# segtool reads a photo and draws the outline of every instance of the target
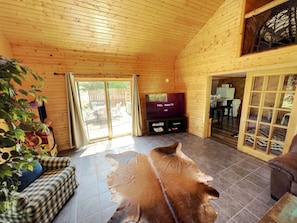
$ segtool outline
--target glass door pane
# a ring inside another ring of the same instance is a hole
[[[85,82],[81,81],[77,82],[82,115],[86,132],[89,140],[93,140],[105,138],[110,138],[117,136],[131,134],[132,130],[131,104],[130,81],[104,81],[93,81]]]
[[[106,99],[105,86],[103,81],[99,81],[95,82],[77,82],[78,89],[80,101],[82,115],[84,123],[85,129],[87,133],[89,140],[91,140],[108,137],[109,135],[107,106]]]
[[[132,130],[131,104],[131,93],[130,81],[108,81],[107,84],[108,96],[110,112],[111,128],[112,137],[113,136],[117,136],[131,134]]]
[[[267,157],[270,155],[274,156],[277,155],[281,155],[283,152],[286,135],[290,120],[290,113],[292,112],[293,102],[295,96],[297,80],[297,75],[291,74],[289,75],[276,75],[254,76],[251,80],[250,93],[247,106],[247,115],[244,130],[243,145],[247,148],[254,151],[253,154],[262,154]]]

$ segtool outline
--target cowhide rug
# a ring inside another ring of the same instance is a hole
[[[113,166],[112,170],[108,177],[108,185],[112,195],[111,200],[119,204],[117,209],[109,221],[111,223],[134,222],[157,223],[176,223],[181,222],[186,223],[191,222],[200,223],[211,223],[215,221],[217,215],[209,203],[209,199],[216,199],[220,196],[216,190],[207,184],[208,181],[213,179],[201,172],[194,162],[181,151],[182,144],[177,142],[170,146],[156,148],[146,155],[130,151],[121,154],[107,155]]]

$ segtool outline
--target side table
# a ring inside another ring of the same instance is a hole
[[[258,223],[296,223],[297,221],[297,197],[289,193],[287,193],[282,197],[281,197],[269,211],[262,217]]]

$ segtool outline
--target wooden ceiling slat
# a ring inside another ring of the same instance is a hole
[[[135,54],[144,53],[154,53],[158,50],[166,54],[178,53],[203,26],[224,0],[216,0],[209,2],[205,0],[138,0],[122,1],[106,0],[102,1],[94,0],[83,1],[75,0],[20,0],[10,1],[0,0],[0,31],[4,31],[5,35],[10,42],[15,45],[20,44],[32,44],[82,50],[85,49],[106,52],[119,53],[121,52]]]
[[[70,38],[72,36],[76,36],[88,38],[88,37],[93,38],[98,36],[96,35],[98,35],[107,39],[110,38],[109,40],[116,38],[117,34],[109,34],[107,33],[88,29],[91,27],[77,27],[77,28],[73,30],[72,27],[62,25],[58,27],[58,28],[64,32],[59,34],[68,34]],[[23,32],[26,30],[32,32],[39,31],[44,32],[48,29],[50,29],[56,30],[57,26],[54,22],[54,24],[49,24],[41,25],[36,23],[36,25],[31,25],[27,24],[24,20],[22,20],[15,24],[15,25],[19,27],[24,27],[22,28],[18,28],[16,31],[14,27],[10,25],[6,30],[12,29],[10,30],[13,32]],[[143,33],[138,33],[141,38],[138,39],[152,39],[149,37],[153,34],[150,32],[141,32]],[[133,39],[133,34],[134,36],[135,32],[136,31],[126,32],[126,36],[122,35],[120,35],[121,39],[125,39],[126,38],[127,40],[131,38]],[[177,30],[174,35],[172,39],[174,39],[178,40],[180,38],[185,38],[184,33]],[[162,39],[164,35],[170,31],[166,30],[164,31],[162,30],[159,31],[154,33],[160,35],[161,40]],[[10,22],[10,20],[6,18],[1,19],[4,21]],[[55,37],[58,34],[54,33],[53,33]],[[1,9],[0,12],[1,14]],[[68,32],[66,31],[69,30]],[[76,31],[79,30],[78,32]]]
[[[201,6],[195,7],[200,1],[196,1],[196,3],[189,5],[184,3],[184,0],[180,1],[177,0],[173,1],[168,1],[168,3],[165,1],[143,1],[131,0],[124,3],[121,2],[109,1],[108,8],[108,12],[113,12],[111,11],[117,12],[124,13],[123,16],[127,17],[131,14],[133,17],[141,12],[141,16],[145,14],[151,15],[153,12],[155,17],[157,15],[164,19],[178,15],[180,11],[184,12],[185,16],[191,17],[192,13],[196,13],[196,19],[205,15],[208,19],[209,13],[213,13],[216,9],[216,8],[212,10],[208,10],[209,3],[206,7],[204,7],[202,11]],[[88,3],[83,2],[79,2],[79,6],[90,5],[90,2],[93,2],[94,9],[98,9],[101,13],[105,11],[105,7],[96,7],[96,4],[98,4],[98,1],[88,1]],[[197,14],[197,10],[201,9],[201,13]],[[89,7],[85,8],[93,9]]]
[[[49,22],[51,19],[50,17]],[[38,20],[40,18],[39,16]],[[59,19],[61,18],[56,18]],[[86,21],[89,22],[91,21]],[[32,15],[32,14],[31,13],[31,15]],[[102,21],[102,20],[101,19],[101,21]]]
[[[134,6],[133,6],[131,1],[130,1],[124,5],[128,8],[122,8],[120,3],[113,2],[113,5],[108,8],[100,7],[100,10],[97,10],[88,8],[84,8],[80,7],[80,8],[74,5],[67,4],[59,1],[56,1],[54,6],[48,3],[43,4],[42,10],[36,10],[36,3],[35,1],[31,4],[27,3],[24,9],[29,8],[32,14],[32,10],[38,12],[42,17],[42,13],[48,16],[54,16],[58,14],[60,19],[64,17],[63,16],[68,14],[73,16],[74,18],[81,16],[89,17],[93,15],[107,14],[107,15],[133,19],[134,21],[153,22],[152,18],[156,18],[156,22],[158,19],[167,20],[171,20],[175,19],[177,15],[179,15],[176,11],[172,11],[172,12],[168,10],[164,13],[161,8],[156,11],[149,10],[149,8],[134,7],[137,3],[134,3]],[[202,18],[203,12],[202,10],[198,15],[195,9],[196,16],[194,17],[191,16],[191,13],[195,13],[192,11],[190,14],[185,8],[183,11],[184,16],[192,19],[193,20],[198,20],[198,18]],[[202,21],[205,22],[209,17],[209,13],[206,13]],[[81,5],[90,4],[89,3],[76,3],[80,6]]]
[[[58,24],[58,19],[56,22],[38,23],[38,20],[33,21],[32,16],[30,20],[34,23],[29,23],[24,20],[25,19],[20,19],[17,21],[15,20],[14,24],[20,27],[25,26],[25,30],[29,28],[30,26],[36,28],[40,27],[40,30],[44,30],[46,28],[57,30],[57,28],[64,32],[65,32],[70,29],[71,33],[77,33],[85,31],[87,31],[91,33],[96,33],[104,35],[104,34],[108,35],[108,28],[106,28],[102,30],[98,30],[96,26],[93,26],[89,25],[85,27],[84,28],[83,24],[79,23],[74,27],[67,23],[64,23]],[[157,31],[161,33],[158,34],[165,34],[171,31],[174,31],[176,35],[174,36],[179,39],[179,34],[184,34],[184,32],[179,29],[170,30],[168,29],[161,29]],[[130,33],[129,37],[135,33],[143,34],[147,33],[149,34],[151,30],[149,29],[143,28],[143,32],[141,33],[137,32],[134,28],[133,25],[131,31],[125,33]],[[11,27],[11,19],[14,19],[13,18],[8,16],[6,17],[0,18],[4,21],[8,22],[10,24],[7,29],[10,27],[13,29],[16,29],[13,27]],[[125,31],[124,27],[116,30],[120,31],[118,32],[123,32]],[[3,13],[5,10],[0,9],[0,13]],[[118,33],[113,33],[114,36]]]
[[[57,21],[48,21],[47,24],[51,24],[52,26],[52,28],[57,29],[57,27],[64,31],[66,31],[68,28],[73,34],[73,25],[72,28],[70,24],[69,23],[66,27],[62,22],[59,26],[59,20],[55,20]],[[100,29],[99,31],[96,26],[88,25],[87,27],[83,27],[83,24],[81,23],[77,23],[77,28],[76,26],[75,30],[79,30],[80,32],[85,31],[96,32],[100,33]],[[43,25],[43,23],[38,23],[38,17],[34,17],[32,15],[30,19],[31,21],[29,22],[34,22],[34,27],[38,27],[40,26],[43,28],[42,29],[47,27],[49,25]],[[161,31],[164,35],[165,34],[171,31],[174,31],[177,38],[179,38],[178,35],[182,32],[181,29],[174,29],[169,30],[165,28],[157,31]],[[138,32],[134,30],[138,27],[133,27],[134,25],[133,23],[131,29],[130,36],[133,35],[133,32]],[[123,27],[119,32],[124,32],[125,30]],[[0,9],[0,13],[5,11],[7,9],[2,9],[2,12]],[[108,33],[108,32],[103,30],[101,33]],[[148,31],[148,32],[152,30],[148,29],[143,31]],[[21,21],[23,23],[26,21],[23,19]],[[4,20],[7,20],[8,17],[5,17]],[[105,30],[108,30],[108,28],[105,28]],[[113,33],[113,35],[116,35],[116,33]],[[121,35],[122,37],[122,34],[120,33]],[[116,30],[118,29],[113,29]],[[183,32],[182,35],[184,34]]]
[[[53,34],[49,33],[39,33],[35,34],[35,38],[36,40],[44,38],[48,38],[52,41],[56,41],[60,39],[64,39],[68,42],[85,41],[89,43],[95,43],[99,45],[103,45],[103,46],[107,44],[110,45],[117,45],[118,41],[103,35],[99,36],[95,39],[91,36],[89,36],[82,34],[78,32],[79,33],[70,34],[72,33],[66,34],[59,34],[59,38],[54,32]],[[151,37],[148,35],[139,36],[137,38],[133,38],[131,35],[131,38],[127,37],[126,39],[122,38],[126,42],[126,46],[128,44],[142,43],[140,42],[147,40],[151,41],[150,44],[164,44],[168,43],[172,43],[175,42],[171,39],[161,38],[163,39],[154,39],[153,36]],[[14,30],[16,29],[9,31],[14,35],[22,35],[22,31],[24,30]],[[104,38],[103,40],[104,42],[100,41],[100,38]],[[176,42],[176,45],[178,45],[182,46],[182,44],[177,44]],[[31,32],[35,32],[38,30],[34,30]],[[9,38],[13,39],[13,35]],[[122,43],[123,46],[125,43]]]
[[[136,51],[137,52],[143,53],[145,52],[141,50],[145,50],[146,53],[153,54],[163,55],[165,54],[172,55],[176,55],[177,51],[176,48],[167,49],[167,48],[162,47],[162,45],[156,46],[153,45],[149,47],[142,46],[145,48],[143,49],[138,46],[138,47],[126,45],[116,46],[105,45],[93,44],[89,44],[82,42],[71,43],[65,42],[61,44],[58,47],[62,49],[66,48],[67,49],[77,50],[94,51],[95,53],[97,48],[101,50],[96,52],[99,52],[106,53],[111,53],[119,55],[119,54],[123,54],[134,55]],[[15,39],[13,45],[17,46],[21,46],[28,45],[34,47],[57,47],[57,46],[56,42],[49,42],[49,44],[45,45],[43,43],[36,41],[30,41],[22,40],[22,41]],[[76,46],[79,45],[79,47]]]

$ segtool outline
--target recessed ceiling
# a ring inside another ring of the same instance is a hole
[[[177,55],[186,45],[201,29],[224,1],[224,0],[108,0],[90,0],[86,1],[78,0],[0,0],[0,30],[4,35],[13,47],[21,46],[44,47],[51,47],[59,49],[66,49],[99,52],[111,54],[130,55],[157,54],[160,55]]]

